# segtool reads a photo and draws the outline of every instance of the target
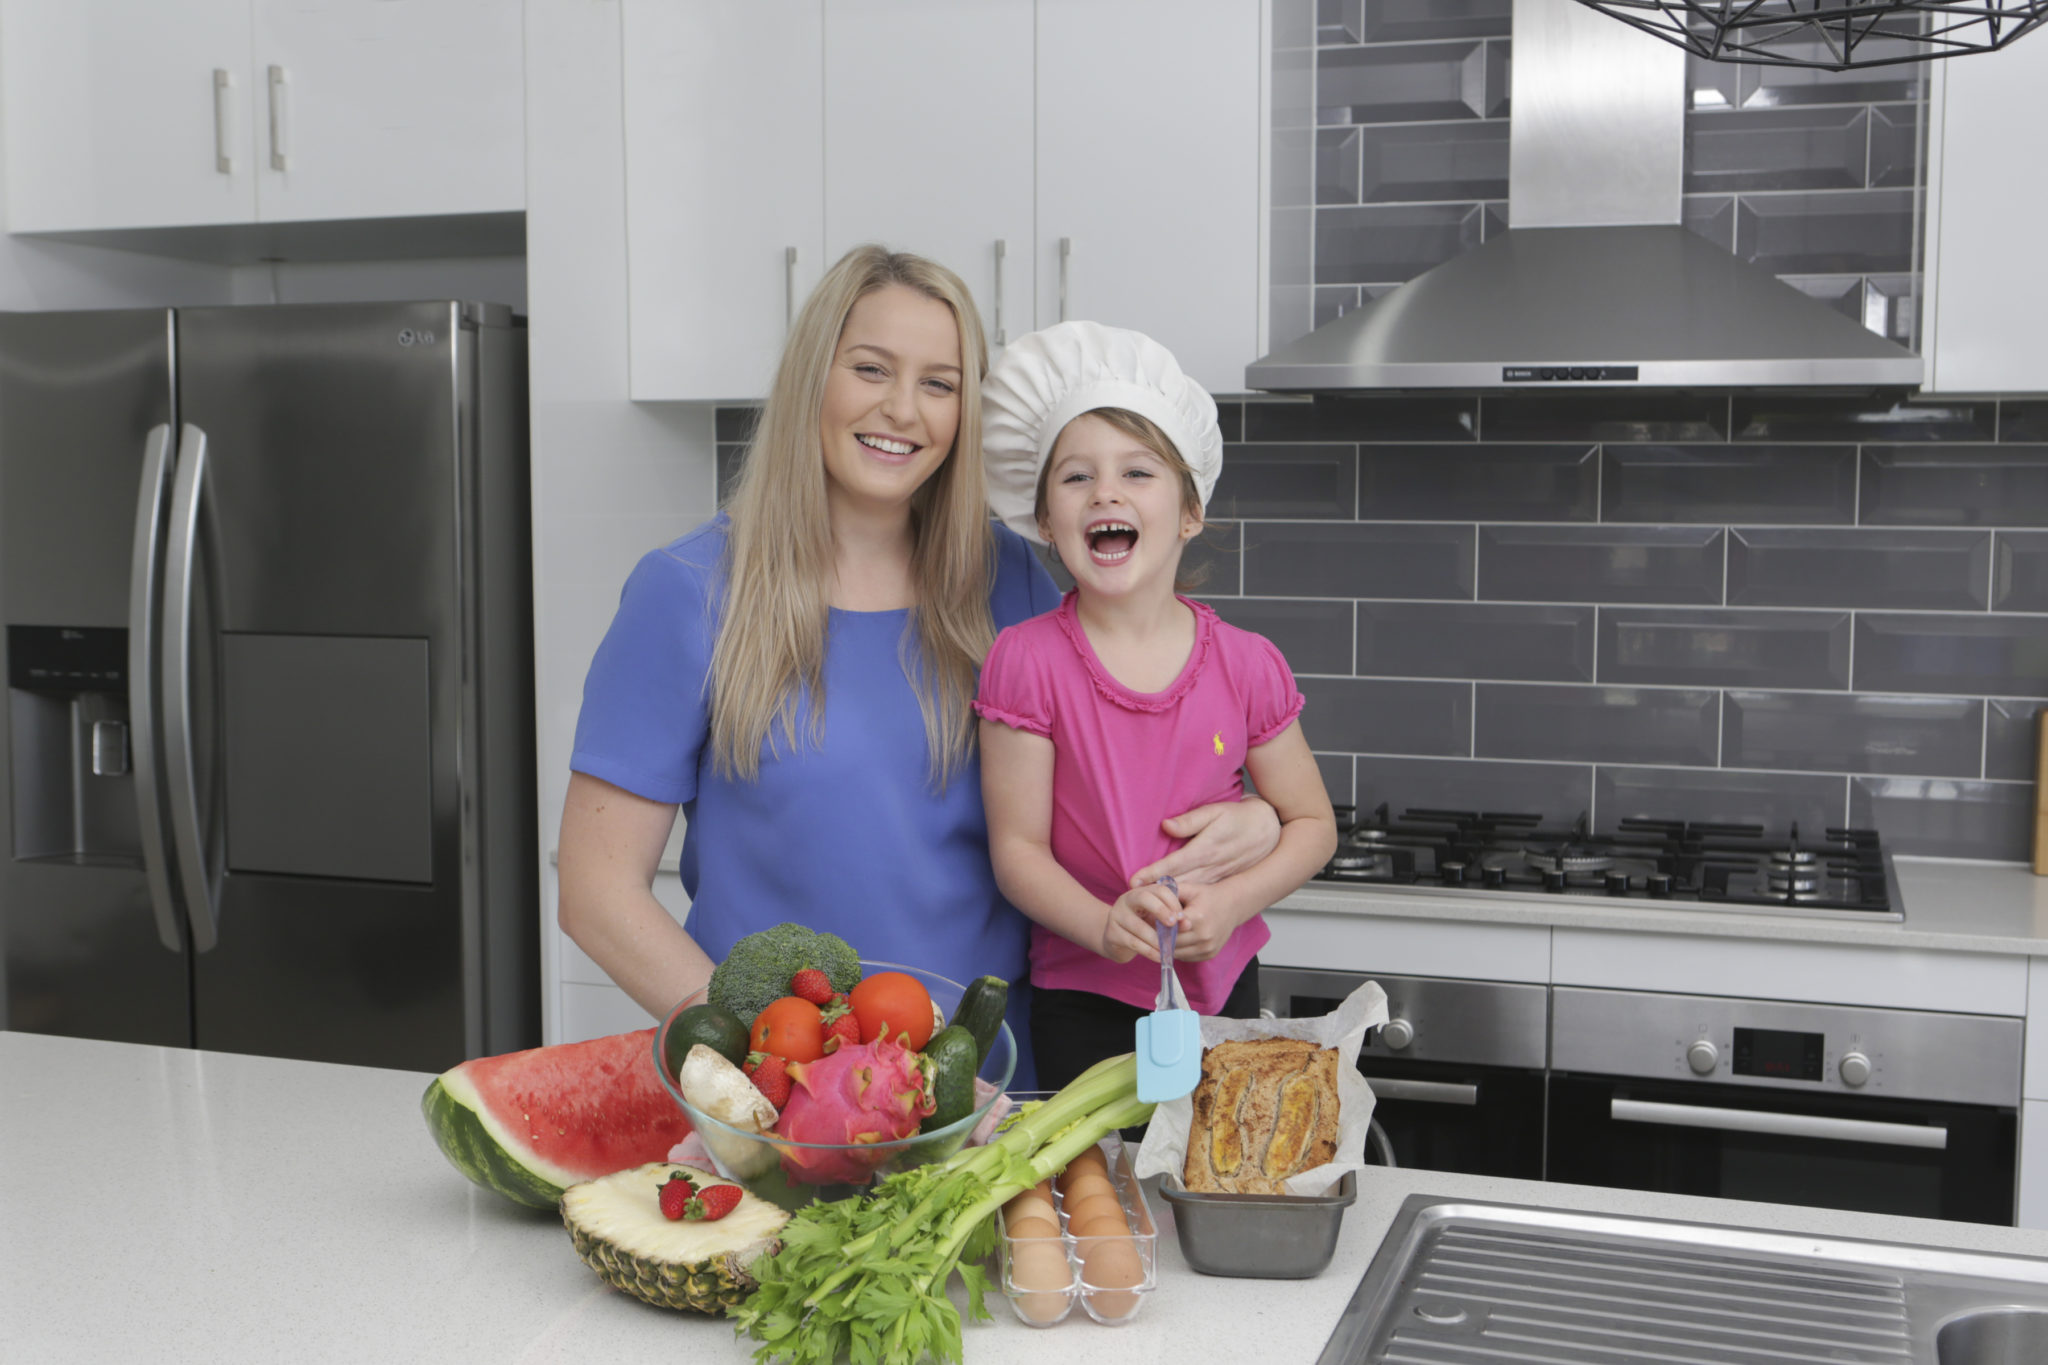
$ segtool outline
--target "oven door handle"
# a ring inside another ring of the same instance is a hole
[[[1942,1126],[1924,1126],[1765,1111],[1743,1110],[1612,1098],[1610,1102],[1611,1117],[1616,1121],[1655,1124],[1943,1150],[1948,1146],[1948,1129]]]
[[[1427,1081],[1366,1075],[1365,1079],[1376,1098],[1384,1099],[1465,1106],[1477,1106],[1480,1091],[1476,1084]]]

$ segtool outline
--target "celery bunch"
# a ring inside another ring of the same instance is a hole
[[[761,1341],[755,1360],[827,1365],[845,1357],[857,1365],[908,1365],[928,1354],[942,1361],[960,1361],[963,1349],[960,1316],[947,1294],[948,1277],[957,1269],[969,1293],[969,1317],[986,1321],[988,1279],[980,1265],[995,1249],[995,1212],[1013,1195],[1062,1169],[1073,1157],[1112,1131],[1147,1121],[1154,1106],[1136,1098],[1136,1058],[1127,1054],[1098,1064],[1044,1102],[1026,1105],[1010,1126],[986,1146],[965,1149],[946,1162],[889,1175],[861,1198],[805,1206],[782,1228],[782,1249],[751,1267],[760,1287],[733,1312],[738,1332]]]

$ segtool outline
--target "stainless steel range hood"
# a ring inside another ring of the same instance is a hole
[[[1922,382],[1921,358],[1680,226],[1686,59],[1683,51],[1570,0],[1515,0],[1513,26],[1509,231],[1249,365],[1246,386],[1263,390],[1687,387],[1908,388]]]

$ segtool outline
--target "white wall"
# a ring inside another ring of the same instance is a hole
[[[620,19],[618,0],[526,0],[527,48],[527,277],[530,325],[539,791],[541,838],[544,1037],[550,1044],[646,1026],[650,1021],[554,928],[557,885],[552,859],[584,672],[615,608],[620,586],[639,555],[698,524],[716,510],[712,414],[707,406],[635,405],[627,399],[629,282],[626,263]],[[680,889],[667,877],[657,891],[677,910]]]
[[[508,304],[517,312],[527,311],[526,258],[516,256],[353,262],[281,263],[232,267],[231,302],[246,304],[395,301],[431,298],[449,298]]]

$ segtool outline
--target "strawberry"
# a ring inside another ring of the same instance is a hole
[[[659,1206],[664,1216],[672,1221],[684,1218],[688,1202],[697,1195],[697,1188],[680,1170],[671,1172],[669,1179],[659,1187]]]
[[[716,1221],[726,1216],[741,1202],[743,1191],[738,1185],[723,1184],[705,1187],[697,1196],[688,1202],[687,1217],[694,1220]]]
[[[779,1110],[788,1102],[792,1083],[787,1073],[785,1059],[779,1056],[755,1052],[749,1053],[743,1070],[767,1099]]]
[[[825,1053],[829,1054],[848,1044],[858,1045],[861,1041],[858,1017],[850,1012],[839,1015],[828,1025],[822,1046]]]
[[[804,968],[793,974],[790,985],[790,993],[813,1004],[823,1005],[829,1002],[834,994],[830,980],[824,972],[815,968]]]

